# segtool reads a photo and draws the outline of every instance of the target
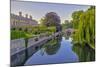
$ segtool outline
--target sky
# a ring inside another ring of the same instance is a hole
[[[61,22],[62,23],[66,20],[71,20],[72,19],[71,16],[74,11],[82,10],[85,11],[91,6],[89,5],[82,5],[68,4],[59,4],[55,3],[57,4],[51,3],[44,3],[40,2],[42,3],[38,2],[34,2],[26,1],[28,2],[24,1],[11,1],[11,13],[13,13],[18,15],[19,11],[21,11],[23,16],[25,16],[25,14],[32,15],[33,19],[37,20],[39,22],[40,19],[44,17],[47,13],[51,12],[55,12],[59,15],[57,16],[60,16]]]

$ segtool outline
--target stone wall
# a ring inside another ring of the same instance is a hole
[[[11,40],[11,46],[10,44],[11,48],[10,46],[11,54],[12,54],[22,49],[25,49],[25,42],[24,38],[19,39]]]
[[[43,37],[39,36],[34,38],[25,39],[23,38],[19,39],[11,40],[11,49],[10,47],[11,51],[11,65],[12,67],[20,65],[23,65],[28,58],[36,52],[37,52],[38,49],[45,43],[49,41],[49,40],[54,38],[60,34],[58,33],[56,33],[50,36],[41,36]]]
[[[26,40],[22,38],[23,39],[19,39],[11,40],[11,49],[10,47],[11,51],[11,65],[12,67],[20,65],[23,65],[28,58],[35,53],[38,49],[39,48],[46,42],[48,41],[48,37],[43,37],[43,38],[36,40],[36,38],[30,38]],[[26,43],[26,41],[27,41],[27,42]],[[27,45],[27,46],[26,47],[26,45]]]

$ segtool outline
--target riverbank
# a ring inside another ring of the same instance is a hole
[[[49,40],[59,36],[60,34],[61,36],[61,32],[58,32],[49,36],[46,36],[39,38],[36,40],[33,38],[29,38],[25,40],[24,39],[18,40],[12,40],[11,43],[11,59],[12,67],[14,65],[15,66],[20,64],[23,63],[26,58],[26,53],[28,57],[29,56],[30,56],[34,53],[35,49],[47,42]],[[16,57],[16,58],[15,59],[15,57]]]

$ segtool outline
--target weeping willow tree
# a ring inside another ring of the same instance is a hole
[[[95,7],[93,6],[92,5],[89,9],[83,12],[84,11],[77,11],[72,14],[73,22],[73,28],[78,30],[73,34],[73,37],[74,41],[75,41],[82,44],[83,46],[87,44],[94,49],[95,47]]]

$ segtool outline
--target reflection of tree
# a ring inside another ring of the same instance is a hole
[[[59,39],[56,39],[49,41],[45,47],[45,50],[48,55],[51,55],[56,54],[60,47],[60,43]]]
[[[81,62],[90,61],[94,61],[95,59],[95,50],[94,50],[87,45],[83,46],[79,44],[74,44],[73,47],[73,51],[78,55],[80,63]]]

